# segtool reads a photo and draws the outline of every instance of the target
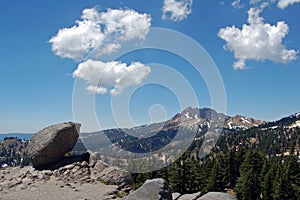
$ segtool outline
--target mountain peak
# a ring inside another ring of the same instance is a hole
[[[185,119],[200,119],[198,118],[206,119],[210,119],[214,118],[219,119],[220,117],[219,115],[225,116],[225,115],[221,113],[217,113],[214,109],[210,108],[202,108],[192,107],[188,107],[180,113],[179,114]]]
[[[173,126],[171,127],[178,126],[184,126],[198,124],[202,124],[208,122],[219,122],[223,123],[224,121],[224,128],[231,129],[229,130],[238,129],[246,129],[261,125],[262,124],[266,122],[252,118],[239,115],[233,116],[235,117],[228,116],[222,113],[219,113],[213,109],[209,108],[203,108],[187,107],[187,108],[182,111],[182,112],[177,114],[172,118],[168,121],[168,127]]]
[[[195,108],[191,107],[189,107],[187,108],[180,113],[181,117],[183,117],[185,119],[198,119],[200,117],[199,114],[199,108],[193,107]]]
[[[265,123],[265,121],[259,120],[253,118],[247,117],[240,115],[236,115],[233,117],[231,117],[227,119],[225,124],[225,128],[232,129],[246,129],[259,126],[260,125]]]

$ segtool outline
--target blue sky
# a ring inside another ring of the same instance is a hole
[[[299,75],[300,71],[299,53],[300,47],[300,34],[299,17],[300,3],[296,0],[265,1],[253,0],[248,1],[220,0],[195,1],[187,0],[182,1],[162,0],[151,1],[141,0],[72,0],[60,1],[56,0],[46,1],[30,0],[26,1],[4,0],[0,2],[1,11],[0,52],[1,56],[0,91],[0,133],[17,132],[34,132],[48,125],[65,121],[73,121],[73,91],[77,80],[86,84],[84,96],[95,97],[95,112],[102,129],[114,127],[111,103],[132,87],[138,88],[127,103],[134,124],[139,124],[166,119],[183,109],[178,104],[178,97],[167,88],[157,85],[142,85],[160,67],[150,63],[158,63],[169,66],[169,70],[174,69],[188,81],[196,95],[200,107],[211,107],[210,95],[204,80],[201,76],[196,76],[193,68],[185,59],[171,53],[152,49],[145,49],[129,53],[120,57],[116,60],[109,60],[109,55],[113,52],[117,52],[128,40],[146,41],[152,27],[159,27],[177,31],[193,39],[203,47],[215,63],[223,80],[227,99],[227,115],[241,114],[264,120],[274,120],[300,111]],[[95,83],[95,75],[109,65],[111,69],[100,82]],[[83,125],[83,130],[89,131],[97,129],[87,118]],[[127,32],[128,28],[137,28],[142,31]],[[126,124],[126,119],[119,116],[121,124]],[[99,57],[89,55],[96,52]],[[169,77],[166,72],[162,77]]]

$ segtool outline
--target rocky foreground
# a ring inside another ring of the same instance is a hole
[[[164,179],[155,179],[146,181],[138,190],[134,191],[134,182],[131,174],[127,171],[120,168],[108,165],[102,161],[97,153],[87,152],[81,155],[65,156],[74,146],[78,138],[80,124],[69,122],[50,126],[38,132],[30,139],[27,151],[31,161],[31,166],[17,167],[11,167],[4,169],[0,169],[0,199],[10,200],[20,199],[27,200],[32,200],[36,199],[43,200],[58,199],[69,200],[85,199],[98,200],[113,199],[136,200],[172,200],[223,199],[234,200],[233,196],[221,193],[209,193],[201,197],[201,193],[183,195],[176,193],[171,194],[171,189],[168,184]]]
[[[81,163],[77,162],[52,171],[50,170],[44,170],[40,171],[35,169],[32,166],[9,168],[0,171],[0,199],[81,199],[117,199],[122,197],[128,193],[133,187],[133,182],[130,173],[114,167],[106,167],[106,165],[100,161],[98,162],[92,167],[85,161]]]
[[[60,199],[67,200],[104,200],[113,199],[136,200],[220,200],[235,200],[234,196],[223,193],[209,193],[201,197],[201,193],[190,194],[182,195],[178,193],[172,193],[168,183],[163,179],[155,179],[146,181],[139,189],[133,191],[133,181],[129,172],[115,167],[109,167],[101,161],[97,161],[93,166],[85,161],[71,164],[52,171],[50,170],[35,170],[32,166],[8,168],[0,170],[0,199],[11,200],[21,199],[28,200],[33,200],[37,199],[44,200]]]
[[[133,189],[134,183],[130,173],[119,168],[109,166],[96,158],[96,154],[92,155],[88,152],[82,155],[76,156],[65,156],[74,146],[79,136],[80,124],[69,122],[50,126],[39,131],[30,139],[27,151],[31,161],[31,166],[11,168],[8,168],[0,171],[0,186],[1,198],[6,199],[99,199],[114,199],[125,196]]]

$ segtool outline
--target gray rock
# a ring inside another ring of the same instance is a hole
[[[159,178],[159,179],[148,180],[137,190],[131,193],[123,199],[126,200],[172,200],[172,197],[171,190],[167,182],[163,179]]]
[[[89,150],[87,152],[90,154],[89,163],[90,166],[93,167],[94,167],[98,160],[101,160],[101,156],[99,152],[93,152]]]
[[[172,193],[172,196],[173,200],[177,200],[181,195],[180,193]]]
[[[131,174],[127,171],[117,167],[109,167],[107,164],[100,160],[99,159],[92,170],[91,175],[92,178],[100,181],[110,185],[118,185],[121,190],[124,189],[128,191],[129,190],[133,188],[134,184],[133,178],[132,178]]]
[[[196,192],[198,193],[190,194],[186,194],[179,197],[178,200],[195,200],[199,199],[200,195],[201,197],[201,192]]]
[[[108,164],[107,164],[100,160],[98,160],[94,166],[94,169],[97,170],[98,173],[102,172],[103,170],[109,167]]]
[[[210,192],[208,193],[203,196],[198,199],[200,200],[236,200],[236,197],[230,194],[218,192]]]
[[[28,156],[30,157],[32,165],[36,168],[42,169],[51,167],[61,160],[66,153],[72,150],[78,139],[79,135],[80,124],[76,123],[69,122],[50,126],[36,133],[30,140],[28,146]]]
[[[53,176],[62,181],[66,183],[78,183],[82,184],[84,183],[88,183],[92,182],[90,171],[90,167],[87,162],[86,163],[85,161],[81,163],[79,162],[67,165],[58,169],[53,171]]]

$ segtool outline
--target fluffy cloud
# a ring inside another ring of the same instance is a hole
[[[105,12],[100,12],[100,14],[96,8],[92,8],[83,10],[81,20],[76,21],[76,25],[70,28],[66,28],[60,29],[56,35],[52,37],[49,41],[52,45],[52,51],[57,55],[63,58],[70,58],[79,61],[83,60],[86,55],[93,51],[100,55],[105,54],[109,54],[115,51],[121,47],[122,42],[137,38],[138,39],[144,39],[148,33],[151,25],[151,17],[147,14],[141,14],[133,10],[129,9],[124,10],[120,9],[109,9]]]
[[[290,5],[294,4],[295,3],[299,3],[300,1],[300,0],[279,0],[278,4],[277,5],[279,8],[284,9]]]
[[[270,60],[276,62],[287,63],[293,60],[295,60],[298,52],[295,50],[287,50],[282,41],[288,33],[289,29],[288,25],[282,21],[277,22],[277,25],[271,25],[267,23],[264,23],[264,19],[260,15],[261,11],[262,13],[262,8],[251,8],[248,12],[248,24],[244,24],[241,29],[236,28],[235,26],[223,28],[219,30],[218,36],[222,39],[228,43],[223,47],[233,52],[235,57],[237,60],[233,66],[236,69],[243,69],[247,68],[246,63],[247,60]]]
[[[105,25],[105,34],[109,36],[116,33],[120,34],[121,35],[117,36],[118,39],[127,41],[136,38],[141,39],[145,39],[151,25],[151,17],[147,14],[140,14],[133,10],[120,10],[108,9],[108,11],[107,12],[103,12],[99,15],[101,23]]]
[[[73,59],[77,61],[82,60],[85,55],[90,51],[98,46],[102,44],[105,37],[104,33],[102,33],[100,25],[97,20],[93,19],[97,13],[96,9],[87,9],[83,11],[82,17],[82,21],[76,21],[77,25],[70,28],[64,28],[59,30],[56,36],[52,37],[49,41],[52,45],[52,50],[57,55],[64,58],[69,58]]]
[[[122,92],[125,88],[136,85],[141,84],[142,80],[147,77],[151,70],[150,67],[146,66],[139,62],[133,62],[128,66],[124,63],[119,62],[115,61],[109,62],[96,61],[92,60],[88,60],[79,64],[77,69],[73,73],[73,77],[82,79],[86,81],[88,86],[85,88],[91,93],[100,94],[104,94],[108,92],[113,95],[116,95]]]
[[[190,14],[192,13],[192,9],[191,8],[192,4],[192,0],[164,0],[164,4],[162,10],[163,12],[162,19],[167,19],[169,18],[174,21],[180,21],[184,19]]]

